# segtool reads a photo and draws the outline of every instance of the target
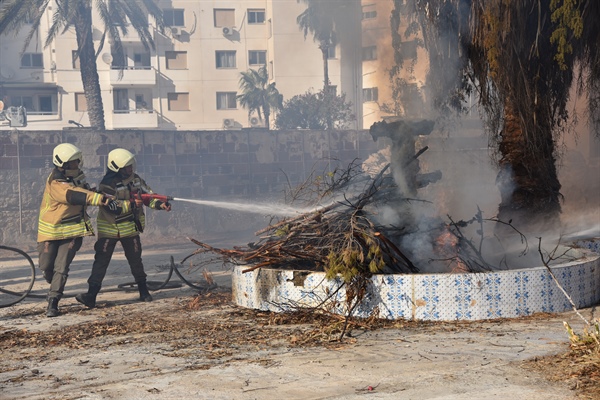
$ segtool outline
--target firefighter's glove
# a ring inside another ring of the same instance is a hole
[[[171,204],[168,202],[164,202],[166,203],[161,204],[161,208],[166,211],[168,212],[171,211]]]
[[[119,206],[118,202],[112,199],[108,199],[106,202],[105,206],[111,213],[115,214],[119,214]]]

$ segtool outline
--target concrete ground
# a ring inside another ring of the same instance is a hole
[[[372,331],[356,329],[344,343],[321,346],[294,345],[295,336],[307,331],[305,326],[269,326],[274,317],[251,313],[228,302],[231,280],[229,269],[216,265],[210,270],[220,289],[199,298],[197,309],[186,307],[198,291],[185,285],[154,292],[153,303],[138,303],[136,293],[118,289],[118,285],[132,281],[127,264],[119,251],[111,264],[96,310],[87,310],[70,296],[60,302],[63,316],[46,319],[44,299],[30,298],[12,307],[0,309],[0,399],[360,399],[473,399],[492,398],[518,400],[575,399],[575,393],[567,384],[550,382],[533,370],[523,367],[523,361],[568,350],[568,338],[562,322],[568,320],[577,331],[584,323],[573,312],[522,319],[450,324],[398,324],[394,327]],[[145,246],[143,258],[150,280],[163,281],[171,255],[178,262],[196,249],[195,245],[161,248]],[[73,264],[68,284],[68,296],[84,291],[93,256],[89,253],[80,253]],[[43,295],[48,286],[38,277],[33,293]],[[202,275],[197,271],[189,278],[199,280]],[[582,311],[591,320],[593,309]],[[91,329],[99,330],[97,334],[88,334]]]

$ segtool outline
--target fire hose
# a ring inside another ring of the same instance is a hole
[[[35,265],[29,255],[20,249],[0,245],[0,249],[14,252],[25,258],[31,271],[30,279],[26,290],[17,292],[5,289],[0,280],[0,293],[11,295],[17,297],[9,302],[0,304],[0,308],[4,308],[18,303],[26,298],[46,298],[46,295],[30,294],[35,281]],[[174,273],[186,285],[196,290],[203,291],[210,290],[217,286],[216,284],[210,284],[206,286],[199,286],[191,282],[182,275],[174,261],[171,255],[168,275],[164,282],[151,281],[147,281],[148,290],[155,291],[166,288],[176,288],[184,286],[180,283],[170,282]],[[175,200],[174,197],[160,194],[143,192],[142,190],[137,190],[131,193],[131,201],[140,200],[148,207],[153,199],[167,204],[171,201]],[[101,292],[105,292],[121,290],[131,290],[137,286],[134,281],[129,283],[119,284],[116,289],[101,290]],[[138,230],[142,233],[142,227],[138,220],[135,220]],[[65,299],[76,295],[64,295]],[[114,198],[114,196],[106,195],[110,198]]]
[[[148,290],[155,291],[167,288],[178,288],[184,286],[180,282],[170,282],[174,272],[184,284],[196,290],[203,291],[207,291],[216,287],[216,283],[204,286],[200,286],[191,282],[182,275],[174,261],[174,257],[170,256],[169,272],[166,278],[163,282],[157,281],[147,281]],[[35,266],[30,256],[22,250],[15,248],[0,245],[0,249],[16,252],[27,259],[28,266],[32,269],[30,281],[26,289],[22,292],[16,292],[3,289],[0,281],[0,292],[18,297],[11,302],[4,304],[0,304],[0,308],[8,307],[18,303],[26,298],[35,298],[46,299],[46,295],[33,294],[31,293],[35,280]],[[117,289],[102,290],[101,293],[123,290],[130,290],[136,286],[135,282],[131,282],[117,285]],[[76,297],[74,295],[64,295],[64,298]]]
[[[168,204],[169,201],[175,200],[175,198],[171,196],[154,193],[143,192],[142,190],[136,190],[131,192],[130,200],[132,201],[138,200],[142,200],[143,204],[148,207],[150,204],[151,200],[157,200]],[[112,199],[116,199],[116,196],[107,194],[104,194],[107,198]]]
[[[160,201],[164,203],[167,203],[174,200],[174,197],[165,195],[162,195],[154,193],[146,193],[141,191],[137,191],[137,192],[132,193],[132,201],[136,198],[142,200],[145,206],[149,206],[150,201],[154,199]]]
[[[152,200],[157,200],[169,206],[169,201],[174,200],[174,197],[170,196],[153,193],[144,192],[142,189],[136,189],[130,193],[130,200],[134,208],[137,206],[133,203],[137,200],[141,200],[145,207],[149,207]],[[134,209],[133,215],[133,220],[136,226],[136,229],[141,233],[144,229],[139,219],[139,216]],[[116,199],[116,197],[112,195],[104,195],[110,199]]]
[[[26,290],[21,293],[13,292],[9,290],[5,290],[0,285],[0,292],[11,295],[18,297],[10,302],[6,304],[0,305],[0,309],[6,307],[16,304],[21,301],[30,294],[30,292],[34,284],[35,278],[35,266],[30,256],[25,252],[19,249],[5,246],[0,246],[0,249],[10,251],[17,253],[25,258],[28,262],[28,266],[31,270],[31,277]]]

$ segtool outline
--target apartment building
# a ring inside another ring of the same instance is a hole
[[[428,62],[426,51],[422,47],[417,45],[419,37],[414,33],[407,35],[408,20],[405,16],[401,15],[398,33],[401,38],[402,51],[404,60],[403,67],[392,79],[389,72],[395,64],[392,42],[392,31],[390,17],[395,4],[390,0],[362,0],[362,52],[361,50],[363,81],[362,97],[363,105],[362,124],[366,128],[388,116],[402,115],[411,118],[421,118],[425,116],[424,108],[425,95],[424,91]]]
[[[125,49],[125,65],[115,65],[108,40],[98,57],[97,62],[107,129],[205,130],[210,129],[236,129],[261,126],[262,122],[236,102],[241,72],[266,65],[270,76],[285,100],[309,90],[318,91],[323,87],[323,64],[322,53],[310,35],[305,39],[296,22],[296,18],[306,7],[296,0],[191,1],[187,0],[162,0],[157,2],[163,10],[167,27],[163,33],[152,27],[156,48],[147,51],[134,31],[121,38]],[[0,94],[7,106],[24,106],[27,110],[27,130],[48,130],[89,124],[78,61],[75,56],[76,40],[74,30],[60,35],[47,47],[43,45],[53,12],[51,5],[37,35],[22,54],[22,48],[28,29],[0,36]],[[361,4],[359,0],[348,0],[337,16],[338,46],[330,51],[328,62],[330,83],[352,103],[357,120],[353,127],[362,128]],[[102,33],[102,25],[94,26],[94,41],[97,49]],[[7,121],[0,121],[0,129],[10,129]]]

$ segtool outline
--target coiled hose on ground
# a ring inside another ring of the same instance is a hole
[[[29,269],[31,267],[31,278],[26,290],[22,292],[15,292],[2,288],[2,282],[0,282],[0,292],[15,296],[15,298],[9,302],[0,305],[0,309],[17,304],[26,298],[38,298],[45,299],[47,295],[32,294],[30,293],[35,282],[35,264],[29,255],[20,249],[0,245],[0,250],[4,250],[16,252],[22,256],[27,260]],[[174,257],[170,255],[170,262],[169,271],[165,281],[147,281],[148,290],[155,291],[167,288],[178,288],[184,286],[180,282],[170,282],[174,272],[183,283],[192,288],[197,290],[204,291],[209,290],[217,286],[216,284],[201,286],[194,284],[185,278],[178,269],[174,261]],[[101,291],[103,293],[122,290],[131,290],[137,286],[134,281],[129,283],[119,284],[116,289],[105,289]],[[65,295],[64,298],[73,297],[75,295]]]

